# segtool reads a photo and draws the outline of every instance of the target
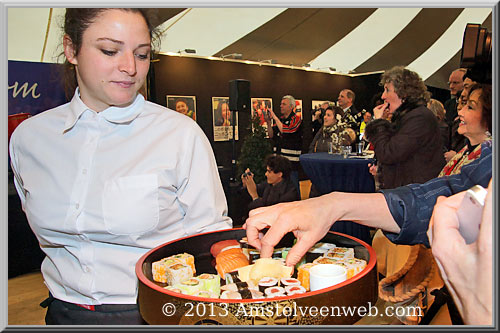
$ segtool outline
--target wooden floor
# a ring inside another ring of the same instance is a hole
[[[43,278],[40,272],[33,272],[9,279],[8,282],[8,325],[45,325],[44,319],[46,310],[39,305],[48,295],[48,290],[43,282]]]

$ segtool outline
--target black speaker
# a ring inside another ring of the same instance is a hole
[[[229,81],[229,108],[231,111],[246,112],[250,113],[250,81],[241,79],[237,79]]]

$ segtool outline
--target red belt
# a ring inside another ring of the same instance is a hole
[[[73,303],[78,306],[86,309],[91,311],[95,311],[95,306],[93,305],[79,304]]]

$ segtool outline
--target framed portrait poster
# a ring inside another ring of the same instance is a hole
[[[212,97],[213,128],[214,130],[214,141],[227,141],[232,140],[233,136],[233,113],[236,121],[234,125],[235,135],[235,140],[238,140],[238,112],[232,113],[229,109],[229,97]]]
[[[296,105],[295,112],[297,115],[298,116],[302,119],[302,100],[300,99],[296,99],[295,102]]]
[[[252,120],[255,115],[259,118],[260,122],[260,126],[261,124],[266,130],[266,137],[267,135],[267,123],[265,120],[264,115],[270,110],[272,110],[272,98],[251,98],[252,109],[251,110],[251,114]],[[273,125],[274,121],[275,120],[271,119],[271,126]]]
[[[194,96],[166,95],[167,107],[173,110],[186,115],[196,121],[196,97]]]

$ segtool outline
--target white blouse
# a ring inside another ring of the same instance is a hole
[[[133,104],[125,108],[111,107],[98,113],[87,108],[80,98],[77,90],[71,102],[41,113],[22,122],[11,136],[10,152],[15,184],[30,225],[46,255],[41,267],[46,285],[55,298],[78,304],[136,304],[137,289],[136,262],[148,250],[161,244],[182,237],[208,231],[231,228],[233,223],[228,216],[226,200],[221,184],[214,155],[208,140],[196,122],[186,116],[156,104],[145,101],[142,95],[138,95]]]

